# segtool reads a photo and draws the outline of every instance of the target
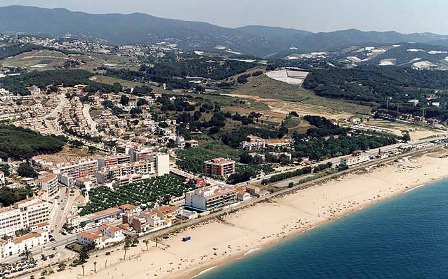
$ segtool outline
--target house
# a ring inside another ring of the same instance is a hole
[[[254,150],[261,150],[265,148],[266,146],[266,140],[255,136],[248,136],[249,140],[248,141],[244,141],[240,144],[240,148],[243,150],[253,151]]]
[[[30,250],[36,247],[39,247],[49,242],[49,232],[41,230],[37,230],[33,232],[22,236],[17,238],[13,238],[6,240],[0,240],[0,254],[1,258],[10,257],[8,256],[18,255],[27,250]]]
[[[113,243],[123,241],[125,238],[125,236],[122,229],[114,226],[104,225],[102,225],[98,228],[101,232],[103,237],[107,237],[107,238],[105,242],[108,243]]]
[[[178,213],[178,209],[176,206],[172,205],[164,205],[154,208],[153,210],[159,217],[165,219],[169,219],[174,220],[176,217]]]
[[[92,245],[96,247],[100,247],[104,246],[104,244],[101,235],[87,232],[82,232],[77,234],[77,243],[81,244],[82,245]]]
[[[237,200],[240,201],[246,201],[251,199],[252,198],[250,194],[243,189],[238,191],[237,192]]]
[[[122,213],[120,209],[113,207],[115,208],[111,208],[101,211],[97,212],[87,215],[80,217],[80,218],[79,222],[82,223],[87,224],[91,223],[92,224],[103,224],[109,222],[109,223],[115,220],[119,219],[119,218],[121,214]]]
[[[170,209],[166,208],[158,211],[152,210],[146,210],[141,212],[137,215],[130,214],[124,214],[122,218],[124,224],[129,224],[135,232],[140,233],[146,233],[160,228],[167,227],[172,225],[172,221],[169,217],[165,218],[163,212],[165,212],[166,216],[170,216],[174,215],[174,210],[173,212],[171,207]]]
[[[190,220],[198,218],[199,216],[198,212],[190,210],[185,209],[181,209],[183,210],[180,210],[179,215],[182,219]]]
[[[187,183],[191,183],[189,184],[196,186],[194,187],[199,188],[207,186],[207,182],[206,182],[205,178],[201,177],[193,179],[192,179]]]
[[[130,204],[124,204],[120,206],[119,205],[119,209],[123,212],[121,213],[128,214],[139,214],[141,211],[140,207]]]

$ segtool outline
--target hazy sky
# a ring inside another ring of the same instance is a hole
[[[314,31],[330,31],[353,28],[364,30],[388,31],[393,30],[406,33],[419,32],[430,32],[442,34],[448,34],[448,0],[377,0],[373,1],[363,0],[0,0],[0,6],[15,5],[24,5],[46,7],[61,7],[76,11],[82,11],[92,13],[125,13],[140,12],[162,17],[207,22],[228,27],[234,27],[252,24],[286,27]]]

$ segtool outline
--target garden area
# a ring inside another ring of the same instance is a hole
[[[89,190],[89,195],[90,201],[83,209],[79,215],[85,215],[89,214],[124,204],[128,204],[141,205],[145,204],[148,206],[154,203],[167,204],[172,197],[178,197],[183,195],[188,191],[192,189],[191,186],[185,184],[179,179],[171,175],[167,175],[149,179],[136,183],[132,183],[122,187],[117,188],[113,190],[108,187],[103,186]]]

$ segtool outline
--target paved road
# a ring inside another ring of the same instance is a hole
[[[83,115],[87,122],[90,126],[90,130],[94,133],[98,133],[98,131],[96,127],[97,124],[96,123],[92,118],[90,112],[90,106],[89,104],[85,104],[83,105],[83,109],[82,111]]]
[[[60,94],[57,96],[59,99],[59,103],[57,107],[49,114],[44,118],[44,120],[48,129],[54,134],[59,135],[63,133],[60,130],[58,122],[59,118],[59,113],[61,113],[62,112],[64,107],[68,102],[67,97],[66,99],[65,94]],[[53,118],[53,120],[49,119]]]
[[[401,146],[406,144],[404,143],[398,143],[396,144],[370,150],[366,152],[369,156],[374,156],[378,154],[380,150],[383,152],[389,152],[396,149]],[[242,186],[249,185],[260,184],[262,180],[267,179],[275,175],[282,173],[283,172],[275,172],[277,173],[272,173],[250,180],[250,181],[237,184],[236,186]],[[425,144],[437,140],[442,140],[447,138],[447,136],[441,136],[420,140],[414,141],[407,144],[414,146],[421,144]],[[341,156],[318,162],[309,166],[313,167],[322,164],[330,162],[335,166],[340,164],[340,159],[346,156]],[[284,171],[285,172],[293,171],[299,169],[303,168],[305,166],[296,166]],[[284,180],[288,182],[283,186],[287,186],[290,180]]]

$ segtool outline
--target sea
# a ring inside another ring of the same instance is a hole
[[[236,278],[240,279],[329,278],[377,279],[386,278],[426,278],[448,278],[448,179],[434,184],[414,189],[402,195],[379,203],[325,225],[318,227],[292,239],[262,251],[253,253],[227,266],[213,268],[198,277],[200,279],[223,279]]]

